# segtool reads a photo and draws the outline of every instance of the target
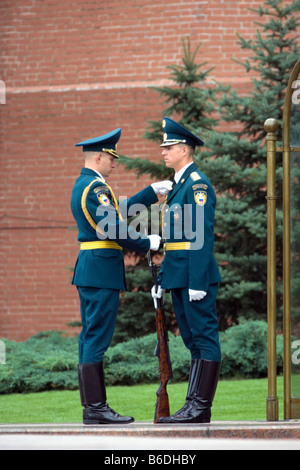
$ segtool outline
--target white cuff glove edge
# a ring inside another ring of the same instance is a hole
[[[152,183],[151,186],[155,193],[155,194],[168,195],[169,193],[172,189],[172,182],[168,180],[164,180],[166,181],[156,182],[158,183]]]
[[[155,235],[155,234],[153,235],[148,235],[148,238],[150,242],[150,250],[154,251],[158,251],[160,246],[161,238],[159,235]]]
[[[151,294],[153,299],[155,308],[157,308],[157,299],[160,299],[163,295],[165,291],[166,290],[161,288],[163,287],[159,286],[153,286],[151,290]],[[157,288],[157,292],[156,290]]]
[[[207,294],[208,293],[204,291],[192,290],[194,289],[189,289],[189,300],[190,302],[194,301],[198,301],[203,299]]]

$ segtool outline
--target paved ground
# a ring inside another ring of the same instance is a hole
[[[214,422],[209,425],[183,425],[179,426],[157,425],[147,422],[139,422],[126,426],[85,426],[78,424],[52,424],[0,425],[0,450],[102,450],[107,458],[114,458],[106,451],[114,451],[128,456],[131,451],[138,451],[142,450],[155,451],[163,450],[164,454],[170,450],[173,454],[180,451],[195,450],[300,450],[300,420],[269,423],[271,422]],[[150,452],[143,452],[144,458],[148,459],[151,454]]]

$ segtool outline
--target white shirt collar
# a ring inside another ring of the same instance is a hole
[[[177,185],[180,180],[180,179],[188,167],[194,163],[192,160],[192,162],[183,167],[179,172],[175,173],[175,177],[174,178]]]
[[[94,173],[97,173],[100,178],[105,182],[105,178],[101,175],[102,174],[95,170],[92,170],[96,172]]]

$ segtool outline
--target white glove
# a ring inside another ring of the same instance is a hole
[[[159,235],[148,235],[148,237],[150,241],[150,250],[157,251],[158,251],[160,246],[161,238]]]
[[[161,286],[155,287],[157,286],[153,286],[152,290],[151,291],[152,296],[154,303],[155,308],[157,309],[158,305],[157,304],[157,299],[160,299],[163,295],[165,291]],[[156,289],[157,287],[157,291],[156,293]]]
[[[207,292],[194,290],[190,289],[189,290],[189,300],[190,302],[194,301],[198,301],[203,299],[207,294]]]
[[[165,181],[163,181],[151,184],[151,186],[156,194],[167,195],[168,195],[172,188],[173,183],[171,181],[167,180]]]

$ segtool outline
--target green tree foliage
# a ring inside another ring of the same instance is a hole
[[[270,117],[276,118],[281,125],[285,92],[291,71],[298,59],[300,50],[297,41],[297,29],[300,23],[299,15],[300,1],[295,1],[285,7],[280,0],[266,0],[262,6],[255,10],[264,20],[253,39],[247,41],[239,34],[238,39],[241,48],[249,52],[249,58],[243,64],[246,73],[253,72],[252,88],[248,96],[241,96],[234,90],[222,95],[218,101],[221,120],[227,122],[229,127],[236,122],[241,130],[209,134],[208,146],[214,158],[206,160],[207,172],[213,179],[217,190],[221,195],[218,199],[216,252],[223,269],[223,285],[220,296],[220,308],[223,313],[235,321],[241,316],[249,318],[265,316],[267,311],[266,252],[267,236],[266,197],[266,183],[267,179],[264,121]],[[277,155],[278,228],[277,235],[277,248],[278,280],[282,275],[282,218],[281,201],[282,183],[281,154]]]
[[[192,52],[189,40],[183,40],[184,56],[182,65],[169,66],[174,86],[170,87],[156,88],[168,106],[161,114],[172,116],[204,140],[206,149],[196,154],[196,161],[199,167],[211,180],[218,195],[215,223],[215,253],[221,269],[223,281],[220,290],[218,301],[222,329],[233,322],[237,322],[242,318],[265,318],[267,310],[266,253],[267,238],[266,193],[267,176],[264,122],[269,117],[277,118],[281,125],[285,92],[291,71],[299,57],[300,49],[297,40],[297,34],[300,23],[299,13],[300,1],[296,0],[285,6],[280,0],[265,0],[262,6],[254,10],[263,21],[257,22],[258,28],[254,38],[247,40],[237,34],[238,43],[250,56],[240,64],[251,77],[248,95],[241,95],[234,88],[208,84],[207,78],[213,69],[203,70],[206,64],[196,62],[200,45]],[[147,173],[156,178],[171,176],[162,163],[147,162],[126,157],[120,162],[140,174]],[[281,191],[282,180],[281,155],[277,155],[278,206],[277,216],[278,228],[278,280],[282,275],[282,228]],[[160,142],[161,138],[161,121],[151,123],[144,137]],[[219,129],[216,114],[222,124],[223,132]]]
[[[7,356],[6,365],[0,364],[0,394],[39,392],[49,390],[78,390],[77,359],[78,338],[67,335],[59,331],[47,331],[34,336],[24,342],[17,342],[5,340]],[[222,378],[231,377],[258,378],[267,376],[267,323],[260,321],[252,321],[233,327],[221,333],[220,338],[223,359],[221,373]],[[105,373],[107,385],[131,385],[145,383],[159,383],[159,368],[158,359],[153,354],[157,340],[157,334],[153,333],[140,338],[132,338],[126,342],[122,342],[108,349],[105,358]],[[173,382],[182,382],[188,379],[190,364],[190,355],[183,343],[181,337],[170,334],[169,347],[173,370]],[[277,356],[278,372],[282,372],[283,342],[282,336],[277,337]]]
[[[179,109],[183,115],[182,123],[186,125],[192,121],[197,125],[200,121],[200,127],[211,130],[219,122],[213,116],[216,112],[213,98],[216,93],[216,89],[210,89],[203,85],[212,69],[202,70],[206,63],[196,64],[195,61],[200,45],[196,47],[195,51],[191,50],[190,39],[182,40],[184,52],[183,65],[174,65],[169,67],[172,78],[178,86],[174,88],[166,87],[161,88],[155,87],[156,91],[165,97],[169,106],[164,115],[169,115]],[[127,269],[126,276],[128,284],[128,291],[122,295],[114,339],[114,344],[118,341],[123,341],[130,336],[141,336],[155,331],[154,309],[150,291],[153,284],[145,258],[137,257],[137,264]],[[134,170],[138,176],[148,174],[156,180],[172,178],[174,174],[173,170],[166,167],[163,161],[156,163],[146,159],[131,158],[126,156],[121,156],[120,161],[128,170]],[[161,119],[157,122],[151,121],[144,137],[154,140],[159,144],[162,140],[162,132]],[[170,296],[165,295],[165,307],[169,329],[175,333],[177,326],[173,311]],[[157,231],[161,230],[157,226]]]

